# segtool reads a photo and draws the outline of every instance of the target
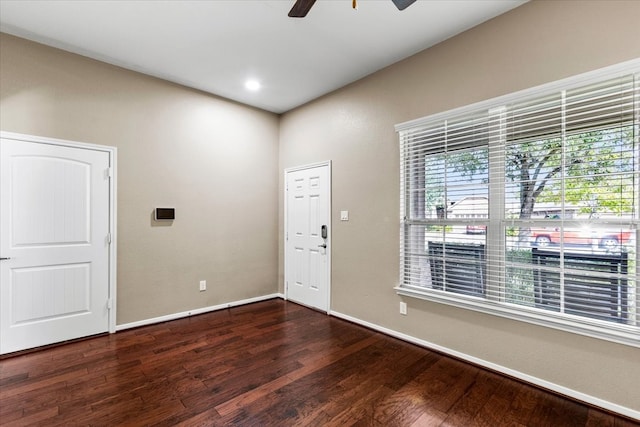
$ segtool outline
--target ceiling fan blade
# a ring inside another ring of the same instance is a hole
[[[398,9],[402,11],[403,10],[415,2],[417,0],[392,0],[395,5]]]
[[[297,0],[296,2],[288,14],[289,17],[301,18],[306,16],[311,8],[317,0]]]

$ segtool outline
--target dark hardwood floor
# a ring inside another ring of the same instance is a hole
[[[171,426],[217,426],[228,425],[251,426],[473,426],[631,426],[637,424],[422,348],[279,299],[258,303],[94,338],[5,359],[0,361],[0,423],[4,426],[22,425]]]

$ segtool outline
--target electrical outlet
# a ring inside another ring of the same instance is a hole
[[[206,280],[201,280],[199,284],[199,290],[202,291],[206,291]]]
[[[399,306],[400,314],[405,315],[407,315],[407,304],[404,302],[400,302],[400,308]]]

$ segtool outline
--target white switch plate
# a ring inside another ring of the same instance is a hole
[[[400,314],[405,315],[407,315],[407,304],[404,302],[400,302]]]
[[[348,221],[349,219],[349,212],[345,210],[344,211],[340,211],[340,220],[343,221]]]
[[[202,291],[206,291],[206,280],[201,280],[199,284],[199,290]]]

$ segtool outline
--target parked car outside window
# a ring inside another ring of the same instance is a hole
[[[467,225],[466,228],[466,234],[486,234],[486,225]]]
[[[618,250],[621,245],[629,244],[632,234],[629,230],[595,229],[586,227],[575,229],[562,229],[559,227],[541,227],[531,229],[531,240],[533,244],[538,247],[545,247],[562,243],[565,245],[588,245],[592,246],[596,245],[600,248],[607,250]]]

